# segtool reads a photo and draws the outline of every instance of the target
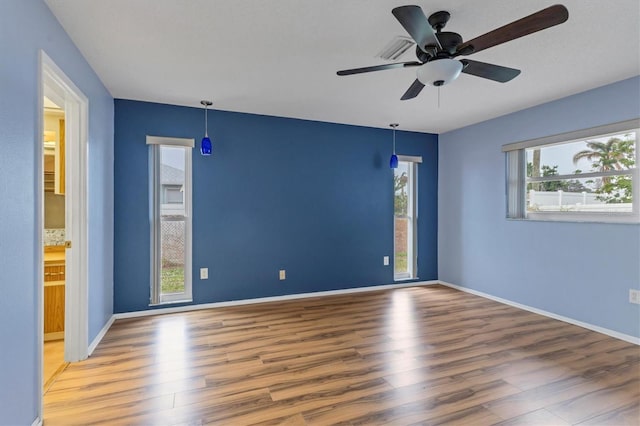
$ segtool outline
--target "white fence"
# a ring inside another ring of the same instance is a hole
[[[555,191],[540,191],[530,190],[528,194],[528,211],[576,211],[599,212],[632,212],[632,203],[616,203],[608,204],[603,201],[597,199],[598,194],[583,192],[566,192],[561,190]]]

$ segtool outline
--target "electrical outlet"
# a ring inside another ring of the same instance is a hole
[[[286,270],[282,269],[284,270],[279,270],[279,280],[285,280],[286,278]]]
[[[383,264],[384,266],[388,266],[389,264],[389,256],[384,256],[383,259]]]
[[[640,304],[640,290],[634,289],[629,289],[629,302],[635,304]]]
[[[208,279],[208,268],[200,268],[200,279],[203,280]]]

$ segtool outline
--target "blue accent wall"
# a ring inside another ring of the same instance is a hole
[[[38,308],[37,297],[42,278],[37,276],[39,254],[43,250],[39,238],[38,219],[42,206],[37,186],[41,179],[42,159],[35,148],[42,140],[38,126],[39,109],[38,88],[40,79],[39,60],[40,48],[48,55],[89,99],[89,247],[88,320],[89,340],[93,339],[111,316],[113,307],[113,99],[42,0],[1,0],[0,5],[0,51],[3,57],[0,72],[0,196],[3,201],[0,208],[0,263],[2,271],[0,306],[0,375],[0,425],[30,425],[38,416],[42,384],[38,382],[38,372],[41,360],[38,350]]]
[[[213,142],[213,157],[202,157],[197,145],[193,152],[193,298],[196,304],[387,284],[393,283],[393,266],[383,266],[383,255],[393,256],[393,171],[387,166],[392,146],[392,130],[210,110],[209,132]],[[123,100],[115,100],[115,313],[149,309],[150,258],[148,196],[148,148],[145,144],[146,135],[194,138],[199,143],[204,131],[203,109]],[[426,280],[437,279],[437,135],[398,131],[396,152],[408,155],[421,155],[424,161],[419,170],[419,279]],[[199,280],[199,270],[202,266],[209,268],[209,280]],[[287,270],[287,280],[278,281],[278,269]]]
[[[628,303],[629,288],[640,288],[640,224],[622,224],[545,222],[509,220],[505,219],[505,160],[501,145],[627,120],[640,117],[640,76],[440,135],[439,150],[439,279],[445,281],[631,336],[640,337],[640,306]]]

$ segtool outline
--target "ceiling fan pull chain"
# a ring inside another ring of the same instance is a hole
[[[440,107],[440,97],[441,87],[439,87],[437,88],[438,92],[438,110]]]

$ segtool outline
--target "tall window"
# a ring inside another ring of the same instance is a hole
[[[580,220],[637,222],[639,218],[640,185],[638,175],[639,156],[637,146],[639,120],[624,122],[547,138],[508,145],[502,148],[507,152],[507,171],[508,217],[544,220]]]
[[[194,143],[193,139],[164,138],[147,136],[150,152],[150,207],[151,229],[151,304],[157,304],[192,301],[191,222],[191,159]]]
[[[421,157],[399,156],[399,165],[394,171],[393,179],[394,183],[394,280],[400,280],[413,279],[417,278],[417,204],[417,184],[418,164],[422,161]]]

